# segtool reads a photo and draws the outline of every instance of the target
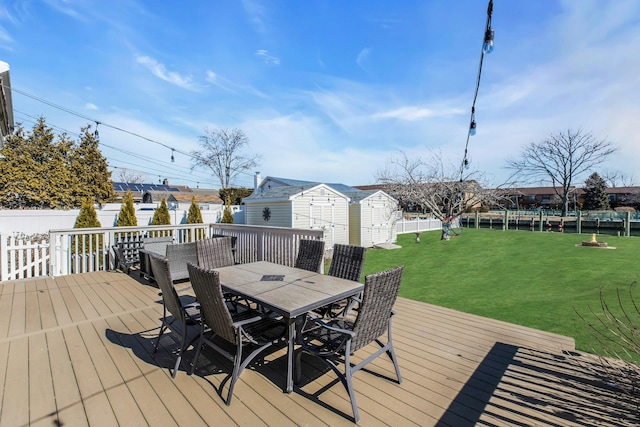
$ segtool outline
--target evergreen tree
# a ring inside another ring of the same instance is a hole
[[[584,200],[583,209],[588,210],[609,210],[610,208],[609,199],[607,193],[607,186],[605,181],[598,173],[594,173],[589,176],[585,182],[584,193]]]
[[[13,134],[8,136],[2,151],[2,157],[0,161],[0,187],[2,195],[3,206],[11,208],[50,208],[56,205],[51,200],[52,194],[51,188],[60,184],[60,193],[64,192],[69,187],[63,183],[56,182],[56,175],[50,173],[51,159],[55,157],[54,135],[52,129],[46,126],[44,119],[40,118],[29,133],[20,126],[16,129]]]
[[[170,215],[167,204],[165,198],[163,198],[159,207],[155,210],[154,215],[152,219],[151,225],[171,225]]]
[[[202,214],[198,204],[196,201],[194,196],[191,201],[191,204],[188,211],[187,220],[187,224],[198,224],[203,223]]]
[[[130,190],[127,190],[125,194],[119,215],[116,224],[118,226],[137,226],[137,218],[135,213],[135,209],[132,194]]]
[[[80,185],[76,187],[76,193],[77,197],[83,200],[90,197],[94,202],[100,204],[111,201],[115,199],[115,193],[111,179],[111,173],[108,169],[107,161],[98,148],[99,142],[95,135],[89,131],[92,127],[88,126],[81,129],[80,141],[73,153],[72,171],[75,176],[79,178]]]
[[[101,223],[99,222],[95,208],[91,200],[88,199],[83,202],[78,216],[75,221],[74,228],[92,228],[101,227]],[[91,252],[95,252],[102,247],[102,234],[92,234],[94,235],[74,236],[72,240],[72,250],[75,254],[77,246],[84,246],[84,253]]]
[[[187,224],[203,224],[202,214],[199,205],[195,200],[195,196],[193,196],[191,202],[188,212],[187,217]],[[195,235],[197,239],[201,239],[205,238],[205,231],[202,229],[197,229]]]
[[[101,223],[99,222],[95,208],[91,200],[88,199],[83,202],[78,216],[75,221],[74,228],[88,228],[101,227]]]
[[[234,222],[233,216],[231,210],[230,204],[230,200],[231,200],[229,195],[227,195],[226,200],[226,205],[224,209],[223,215],[221,219],[221,223],[224,223],[233,224]]]
[[[98,149],[98,141],[89,131],[89,127],[84,128],[78,145],[65,134],[60,135],[57,140],[51,128],[46,125],[44,118],[39,118],[31,130],[26,132],[20,124],[11,135],[7,136],[3,147],[0,151],[0,205],[5,208],[20,209],[29,208],[48,209],[59,208],[64,209],[81,206],[84,200],[88,198],[98,203],[114,200],[115,194],[106,161]]]

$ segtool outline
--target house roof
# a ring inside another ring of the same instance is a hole
[[[193,197],[197,203],[219,204],[223,204],[223,202],[220,198],[217,193],[213,194],[211,192],[207,193],[197,192],[156,191],[146,191],[143,198],[147,202],[160,202],[164,198],[168,200],[171,198],[178,202],[191,202]]]
[[[388,194],[379,188],[363,189],[337,183],[323,183],[268,176],[262,182],[258,188],[250,196],[243,199],[244,202],[271,201],[281,201],[290,200],[299,194],[321,185],[325,186],[335,191],[349,199],[350,203],[358,203],[367,198],[377,193]],[[269,181],[281,184],[280,186],[267,186]]]
[[[287,201],[292,199],[297,196],[320,186],[330,187],[328,185],[316,183],[305,183],[307,184],[293,185],[287,185],[268,188],[266,189],[262,187],[255,191],[249,196],[243,199],[244,202],[273,201]]]

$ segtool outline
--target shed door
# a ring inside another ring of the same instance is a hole
[[[335,242],[335,207],[333,203],[327,202],[312,202],[310,205],[310,212],[309,217],[311,229],[324,229],[324,237],[326,247],[331,247]]]
[[[371,223],[372,221],[371,233],[372,245],[379,243],[383,243],[389,241],[389,225],[387,217],[386,219],[388,209],[387,204],[380,203],[375,205],[375,203],[371,205]]]

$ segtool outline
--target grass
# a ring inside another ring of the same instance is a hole
[[[640,239],[633,237],[598,236],[598,241],[604,241],[617,249],[603,249],[579,246],[582,240],[591,240],[591,235],[537,232],[464,229],[462,235],[442,242],[438,231],[421,233],[420,243],[416,243],[414,234],[398,235],[398,244],[403,248],[395,250],[368,250],[363,274],[376,272],[401,264],[405,266],[400,296],[575,338],[577,350],[605,354],[605,350],[594,338],[594,333],[576,311],[588,319],[596,320],[589,307],[600,314],[600,290],[612,306],[617,305],[616,289],[627,290],[632,282],[640,279]],[[640,326],[640,317],[635,324]]]

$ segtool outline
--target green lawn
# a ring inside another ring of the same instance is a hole
[[[601,314],[599,292],[602,287],[606,301],[617,307],[616,287],[627,292],[630,284],[640,278],[640,239],[635,237],[598,236],[598,241],[604,241],[617,249],[602,249],[578,246],[582,240],[590,240],[592,235],[585,235],[539,232],[464,229],[463,234],[448,241],[441,241],[439,232],[422,232],[420,242],[416,243],[414,234],[398,235],[398,244],[403,248],[395,250],[368,250],[364,271],[365,275],[401,264],[405,266],[400,295],[409,298],[509,322],[573,337],[579,350],[603,354],[603,349],[594,338],[594,334],[584,321],[580,319],[575,310],[595,321],[595,316],[589,313],[589,306]],[[640,327],[640,317],[636,315],[636,324]]]

